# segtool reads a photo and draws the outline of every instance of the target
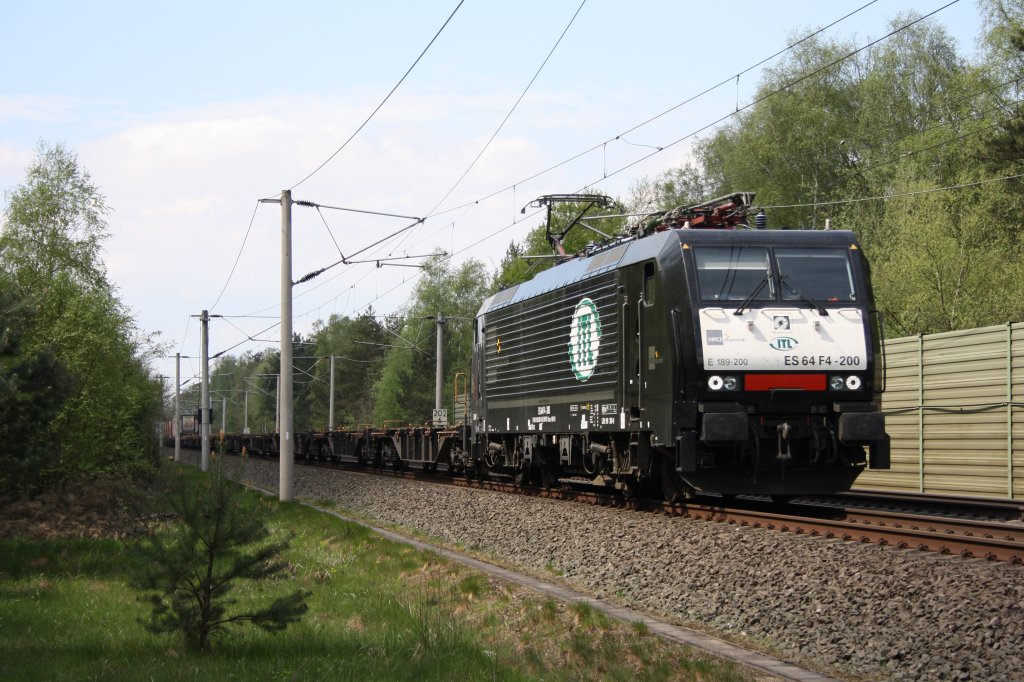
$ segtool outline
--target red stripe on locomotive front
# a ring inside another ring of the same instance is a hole
[[[824,391],[826,387],[826,374],[749,374],[745,376],[745,391],[767,391],[771,389],[801,389],[809,391]]]

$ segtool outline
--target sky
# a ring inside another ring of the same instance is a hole
[[[716,3],[675,0],[517,0],[393,0],[275,3],[0,0],[4,18],[0,30],[0,190],[19,186],[39,144],[62,143],[75,152],[112,209],[104,257],[109,279],[145,334],[154,334],[168,356],[154,360],[153,373],[174,376],[174,353],[181,352],[183,381],[199,371],[200,339],[194,314],[211,311],[210,352],[242,352],[276,345],[280,304],[281,209],[263,202],[290,188],[294,199],[329,206],[427,219],[357,258],[389,258],[447,251],[456,265],[474,257],[494,271],[512,240],[519,240],[541,220],[527,204],[539,195],[592,190],[623,198],[637,182],[687,162],[693,141],[750,101],[763,70],[781,58],[754,66],[805,35],[853,13],[823,34],[862,45],[886,34],[891,20],[908,12],[932,13],[950,0],[722,0]],[[371,264],[339,265],[294,290],[294,329],[304,334],[331,315],[387,314],[408,304],[419,269]],[[407,219],[296,206],[293,210],[293,280],[348,256],[413,223]],[[934,14],[967,56],[974,53],[983,22],[974,0],[960,0]],[[437,38],[375,115],[371,115],[437,34]]]

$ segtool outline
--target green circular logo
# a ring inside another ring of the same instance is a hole
[[[574,311],[570,326],[570,337],[568,345],[568,351],[571,367],[577,379],[582,382],[587,381],[593,374],[597,364],[601,331],[599,316],[596,306],[590,298],[583,298],[577,305]]]

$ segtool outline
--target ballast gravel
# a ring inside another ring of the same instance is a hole
[[[295,493],[298,498],[330,501],[385,524],[403,526],[548,578],[556,575],[579,590],[753,646],[766,646],[780,656],[850,678],[910,680],[1024,680],[1024,567],[687,519],[341,471],[295,467]],[[277,490],[277,462],[249,461],[246,476],[251,484]]]

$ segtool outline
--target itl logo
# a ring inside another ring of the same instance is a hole
[[[570,325],[570,337],[568,345],[568,353],[571,367],[577,379],[582,382],[586,381],[593,375],[597,362],[601,332],[600,321],[596,305],[588,298],[583,298],[575,308]]]
[[[791,337],[778,337],[769,342],[769,346],[774,349],[780,351],[788,351],[793,349],[798,345],[798,341]]]

